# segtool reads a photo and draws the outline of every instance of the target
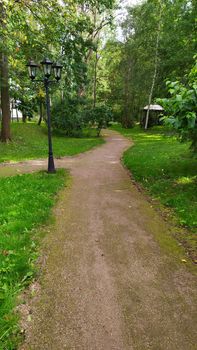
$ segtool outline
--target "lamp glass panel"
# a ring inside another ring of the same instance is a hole
[[[28,69],[30,78],[33,79],[36,77],[36,68],[38,67],[30,65],[29,64]]]
[[[61,68],[59,67],[54,67],[54,74],[56,79],[59,80],[61,77]]]
[[[32,79],[34,77],[35,79],[36,75],[36,67],[32,67]]]
[[[51,69],[52,67],[51,66],[53,65],[49,64],[44,64],[44,72],[45,76],[50,77],[51,73]]]

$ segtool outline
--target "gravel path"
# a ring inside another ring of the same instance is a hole
[[[114,132],[107,131],[107,143],[100,147],[74,158],[58,160],[58,166],[64,166],[70,169],[73,179],[71,188],[63,190],[55,211],[56,221],[50,228],[50,232],[44,240],[43,252],[46,259],[41,279],[41,289],[39,297],[33,298],[31,320],[26,331],[26,340],[21,350],[69,350],[73,349],[88,350],[190,350],[194,350],[197,343],[195,327],[195,298],[196,286],[194,276],[174,258],[163,251],[154,239],[154,231],[159,230],[164,235],[167,230],[165,224],[131,182],[128,173],[122,166],[120,160],[123,150],[129,146],[129,141]],[[18,165],[19,172],[25,172],[28,162]],[[42,160],[34,169],[39,169],[46,165]]]

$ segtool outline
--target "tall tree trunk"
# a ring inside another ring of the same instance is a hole
[[[9,87],[8,74],[8,61],[7,56],[4,52],[0,52],[0,81],[1,107],[2,113],[1,132],[0,139],[2,142],[6,142],[10,140],[11,140],[10,129],[10,121],[11,117],[10,108]],[[6,25],[5,18],[6,17],[4,3],[3,5],[3,1],[0,1],[0,25],[4,30]],[[6,39],[5,34],[3,37],[4,45],[5,47]]]
[[[25,123],[26,123],[27,117],[26,112],[22,112],[22,122]]]
[[[97,70],[99,58],[98,52],[96,51],[95,59],[94,68],[94,74],[93,89],[93,105],[94,109],[96,107],[97,97]]]
[[[41,125],[41,123],[43,119],[43,110],[42,106],[43,108],[42,101],[41,99],[40,101],[40,105],[39,103],[40,111],[40,115],[38,123],[38,125]]]
[[[18,109],[16,105],[16,114],[17,122],[19,122]]]
[[[9,92],[8,71],[8,63],[7,56],[2,53],[0,53],[0,67],[1,87],[1,102],[2,116],[1,129],[1,133],[0,138],[2,142],[6,142],[10,140],[11,140],[10,127],[10,121],[11,117],[10,112],[10,103]]]
[[[11,122],[13,122],[14,118],[13,104],[13,101],[11,104],[11,112],[10,110],[11,116]]]
[[[124,86],[124,107],[123,114],[122,118],[121,123],[124,128],[132,128],[134,125],[133,119],[132,119],[130,111],[130,103],[131,95],[129,90],[129,86],[131,74],[131,64],[129,60],[127,60],[126,69],[125,68]]]
[[[94,28],[92,32],[88,37],[87,39],[89,40],[98,45],[101,31],[102,31],[104,27],[105,27],[111,23],[111,17],[106,19],[105,18],[105,17],[100,19],[100,22],[99,19],[99,13],[97,8],[95,6],[92,12],[92,22],[93,28]],[[93,48],[90,47],[88,50],[84,60],[84,62],[87,66],[88,64],[92,58],[94,52]],[[79,87],[78,96],[81,96],[79,97],[85,96],[86,92],[85,86]],[[86,12],[84,6],[82,6],[81,9],[82,12]],[[94,82],[95,84],[95,79]]]
[[[152,100],[153,93],[155,85],[157,73],[158,67],[158,53],[160,37],[161,29],[162,10],[163,6],[162,5],[162,0],[160,2],[159,17],[158,22],[158,26],[156,40],[155,52],[154,67],[154,71],[153,76],[152,83],[149,96],[148,107],[146,115],[145,124],[145,130],[147,130],[148,126],[150,110],[150,107]]]

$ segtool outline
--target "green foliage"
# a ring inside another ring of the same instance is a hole
[[[178,133],[180,140],[183,141],[189,140],[192,141],[191,147],[196,153],[197,149],[197,61],[194,67],[193,67],[189,76],[189,80],[187,85],[184,85],[178,81],[173,82],[167,81],[166,85],[171,96],[172,97],[158,100],[163,106],[168,116],[169,117],[164,117],[165,123],[172,126]]]
[[[27,115],[32,116],[33,111],[38,110],[35,107],[34,102],[40,103],[39,92],[42,83],[32,84],[28,76],[26,64],[29,59],[33,59],[39,64],[44,56],[49,58],[53,61],[59,60],[63,65],[63,75],[60,83],[52,85],[53,95],[56,94],[55,98],[60,98],[64,91],[64,95],[77,96],[84,94],[87,83],[87,72],[88,58],[95,49],[95,39],[104,24],[101,20],[98,24],[94,17],[103,17],[108,24],[111,17],[110,11],[114,6],[115,0],[96,1],[88,0],[84,2],[80,0],[76,1],[72,0],[68,2],[51,0],[35,1],[34,0],[22,1],[9,0],[0,2],[0,58],[2,54],[8,58],[9,66],[9,85],[5,67],[2,71],[5,76],[7,88],[9,92],[4,100],[9,107],[9,96],[16,100],[21,100],[20,104],[24,117]],[[9,123],[6,124],[6,112],[3,108],[2,130],[6,130],[7,135],[3,138],[10,139],[9,133],[10,129]],[[43,75],[39,69],[38,78],[39,80],[43,79]],[[74,120],[70,120],[71,127]]]
[[[67,97],[69,98],[62,100],[64,101],[59,101],[54,104],[52,110],[52,119],[51,117],[52,126],[54,129],[61,130],[65,131],[65,135],[70,136],[78,137],[82,136],[82,130],[85,126],[84,121],[80,112],[80,108],[81,108],[83,104],[83,100],[79,98],[75,98]]]
[[[111,109],[107,106],[102,105],[91,108],[86,108],[83,112],[83,116],[86,123],[88,124],[88,123],[97,128],[97,136],[99,136],[102,128],[106,128],[107,127],[109,122],[112,121],[112,114]]]
[[[65,135],[70,136],[78,137],[82,136],[83,130],[86,126],[96,127],[97,131],[97,136],[99,136],[102,128],[107,126],[112,117],[111,109],[107,106],[102,105],[94,107],[89,107],[84,99],[80,98],[69,98],[69,97],[63,101],[59,101],[58,103],[54,104],[52,111],[52,125],[54,129],[65,131]]]
[[[184,82],[184,77],[190,70],[193,64],[193,57],[196,53],[196,24],[197,2],[195,1],[184,0],[174,1],[166,0],[168,1],[163,1],[164,11],[163,9],[162,28],[162,34],[160,42],[160,77],[158,81],[159,83],[163,82],[163,84],[158,87],[155,95],[160,96],[162,94],[166,94],[165,80],[167,76],[171,81],[180,80]]]
[[[53,60],[60,59],[63,64],[63,78],[61,82],[61,89],[69,93],[76,94],[83,88],[87,82],[86,76],[87,72],[87,57],[90,52],[95,49],[94,39],[97,28],[97,23],[94,23],[94,12],[97,11],[99,15],[105,14],[104,16],[114,8],[115,0],[97,1],[87,0],[86,2],[72,0],[68,2],[51,0],[35,1],[31,0],[25,1],[18,1],[10,0],[3,3],[5,22],[5,27],[0,29],[0,46],[0,50],[7,54],[9,58],[9,64],[12,89],[16,95],[27,88],[35,92],[36,89],[29,80],[26,65],[27,61],[31,58],[39,63],[45,55]],[[17,95],[17,100],[21,97]]]
[[[12,126],[13,142],[6,144],[0,143],[0,162],[9,161],[16,161],[28,159],[32,159],[47,158],[48,154],[48,144],[47,129],[45,125],[39,126],[34,123],[20,124],[22,123],[13,123]],[[87,151],[93,147],[100,145],[104,142],[102,138],[97,138],[95,130],[90,130],[87,136],[84,131],[84,138],[71,138],[67,137],[63,134],[53,132],[53,148],[55,157],[67,156],[71,156],[83,152]]]
[[[38,256],[38,247],[39,239],[38,226],[46,222],[49,217],[51,210],[55,200],[55,195],[65,183],[69,176],[65,175],[65,171],[61,170],[54,175],[50,175],[42,172],[34,174],[23,175],[7,178],[0,178],[0,190],[1,194],[0,199],[0,349],[16,349],[18,338],[18,318],[14,310],[17,303],[17,295],[30,283],[36,272],[35,263]]]
[[[154,0],[148,0],[132,6],[128,8],[128,15],[123,24],[123,37],[121,42],[114,38],[109,40],[101,52],[101,57],[99,63],[98,83],[99,93],[99,101],[105,102],[113,108],[118,120],[123,124],[127,126],[131,126],[134,120],[139,120],[141,108],[148,104],[148,97],[152,82],[154,72],[155,54],[155,50],[158,27],[160,1]],[[168,93],[165,84],[166,77],[173,81],[180,80],[184,85],[185,81],[185,75],[190,70],[193,63],[193,57],[196,52],[196,16],[197,6],[195,1],[187,1],[183,0],[177,1],[162,1],[161,30],[160,35],[158,55],[158,72],[156,80],[155,88],[153,92],[153,100],[157,97],[167,97]]]
[[[130,130],[124,129],[117,125],[112,128],[122,133],[127,137],[132,138],[135,145],[125,152],[123,159],[125,164],[131,172],[135,180],[143,185],[143,186],[157,203],[161,202],[166,208],[172,212],[179,224],[191,230],[180,232],[181,236],[177,235],[177,239],[184,243],[192,255],[196,242],[196,237],[195,230],[197,226],[197,178],[196,174],[197,160],[191,157],[189,150],[189,146],[187,143],[181,144],[163,127],[155,127],[145,132],[138,127]]]

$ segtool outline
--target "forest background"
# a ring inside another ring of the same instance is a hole
[[[196,148],[196,20],[197,6],[196,1],[178,0],[171,1],[153,0],[139,2],[127,8],[127,14],[123,16],[121,23],[122,30],[117,35],[117,24],[121,19],[120,3],[113,0],[67,1],[5,0],[0,2],[1,39],[0,44],[1,74],[1,103],[2,115],[1,138],[3,142],[11,139],[10,128],[10,100],[19,102],[18,108],[22,111],[24,119],[30,118],[39,111],[43,119],[44,93],[42,85],[30,83],[27,73],[26,64],[31,58],[38,63],[46,56],[53,60],[59,60],[63,65],[63,78],[59,87],[53,87],[52,99],[53,113],[53,127],[66,130],[67,134],[79,134],[83,126],[90,122],[102,125],[104,120],[112,119],[121,122],[124,127],[132,127],[135,121],[139,121],[141,114],[141,109],[146,105],[154,102],[158,98],[170,117],[168,120],[177,130],[182,139],[191,139],[195,150]]]

